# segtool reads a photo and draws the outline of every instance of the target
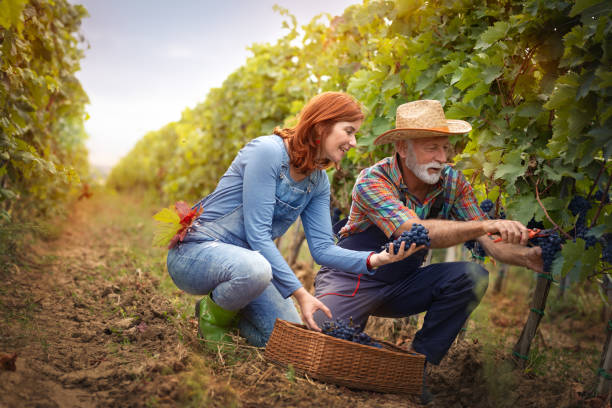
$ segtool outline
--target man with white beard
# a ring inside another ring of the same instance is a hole
[[[509,220],[491,220],[479,207],[471,186],[462,173],[447,164],[450,148],[449,135],[469,133],[471,125],[463,120],[447,120],[440,102],[431,100],[420,100],[400,105],[396,112],[396,128],[382,134],[375,140],[374,145],[394,143],[394,154],[363,170],[354,184],[350,214],[338,235],[338,245],[348,249],[378,252],[384,244],[410,230],[415,222],[427,228],[432,248],[445,248],[476,239],[488,255],[504,263],[524,266],[538,272],[542,271],[541,249],[537,247],[527,247],[528,230],[521,222]],[[428,363],[439,364],[471,312],[480,302],[488,283],[488,272],[478,264],[470,262],[439,263],[421,267],[427,251],[423,250],[404,260],[378,268],[368,276],[324,267],[318,272],[315,282],[315,295],[331,310],[334,319],[349,319],[363,329],[370,315],[396,318],[427,312],[422,326],[413,339],[412,349],[425,355]],[[314,318],[319,326],[329,318],[318,312]],[[425,386],[421,402],[427,403],[432,397]],[[502,241],[493,243],[492,236]]]

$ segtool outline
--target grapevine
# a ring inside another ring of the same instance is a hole
[[[286,35],[274,43],[253,45],[251,57],[198,105],[185,111],[181,119],[148,134],[114,169],[107,183],[122,190],[142,186],[153,188],[165,201],[194,201],[213,189],[240,147],[251,139],[271,132],[274,126],[293,125],[303,103],[320,91],[346,91],[362,102],[368,113],[361,127],[357,147],[348,153],[338,168],[329,170],[334,206],[348,210],[351,205],[351,191],[358,171],[391,154],[392,146],[373,146],[374,138],[394,126],[394,113],[399,104],[418,99],[440,99],[448,118],[470,120],[474,130],[459,143],[454,162],[470,180],[473,187],[488,186],[487,197],[505,197],[503,212],[498,199],[493,199],[495,218],[511,218],[526,224],[531,218],[547,221],[565,240],[584,239],[590,249],[600,249],[596,239],[609,232],[609,220],[594,229],[598,216],[609,217],[609,184],[600,181],[610,177],[609,117],[612,98],[609,93],[610,57],[601,51],[609,42],[609,32],[604,30],[612,17],[604,2],[579,2],[563,0],[528,2],[510,1],[505,7],[492,9],[490,4],[471,0],[466,3],[448,2],[426,3],[407,14],[399,2],[374,1],[352,6],[337,20],[316,19],[300,28],[287,12]],[[573,221],[568,215],[569,193],[597,199],[598,209],[591,220],[579,208]],[[568,273],[573,265],[599,270],[591,253],[563,250],[563,273]],[[579,281],[587,276],[576,272],[572,275]]]

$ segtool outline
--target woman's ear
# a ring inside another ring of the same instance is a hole
[[[316,123],[313,129],[314,130],[313,135],[315,140],[319,140],[319,142],[320,142],[325,131],[325,126],[324,126],[320,123]]]

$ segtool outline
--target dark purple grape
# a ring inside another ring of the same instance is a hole
[[[489,213],[494,207],[494,203],[489,199],[485,199],[480,203],[480,207],[485,213]]]

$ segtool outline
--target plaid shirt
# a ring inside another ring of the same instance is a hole
[[[480,208],[474,195],[472,187],[461,172],[454,169],[450,166],[445,166],[440,179],[426,196],[423,203],[408,190],[402,179],[396,153],[361,171],[353,188],[352,195],[352,203],[347,225],[340,230],[340,236],[344,237],[356,233],[364,231],[373,224],[378,227],[389,237],[404,223],[410,220],[418,221],[427,217],[438,195],[443,194],[443,205],[439,215],[442,219],[465,220],[484,220],[489,219]],[[401,197],[406,198],[403,203]]]

